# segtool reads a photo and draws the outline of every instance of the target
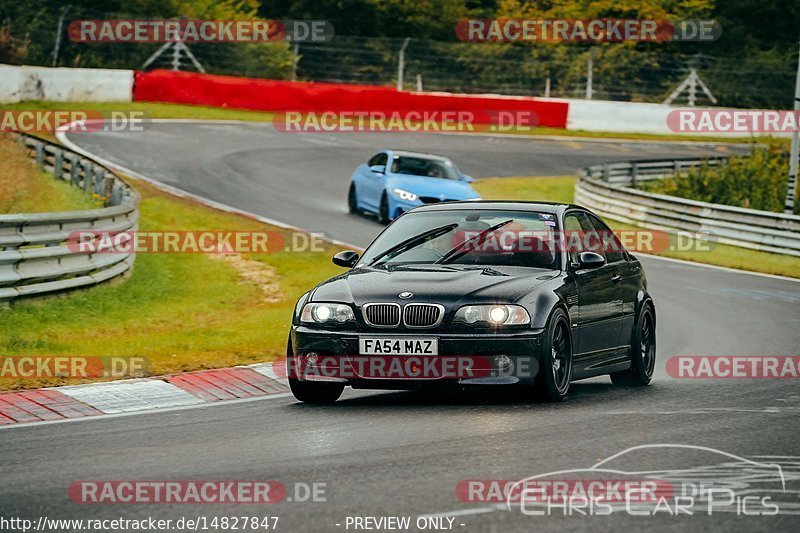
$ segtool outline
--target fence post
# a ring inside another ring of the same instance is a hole
[[[609,165],[607,162],[603,163],[603,179],[605,182],[609,182],[610,178],[610,172]]]
[[[631,171],[631,186],[634,188],[638,187],[637,186],[638,174],[638,163],[636,162],[632,162]]]
[[[681,170],[681,163],[678,159],[673,161],[674,166],[673,171],[673,177],[679,177]]]
[[[411,38],[410,37],[405,39],[401,48],[399,52],[398,67],[397,81],[396,88],[399,92],[403,90],[403,81],[405,65],[405,51],[409,43]]]

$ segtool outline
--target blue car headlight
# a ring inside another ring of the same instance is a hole
[[[399,199],[407,201],[415,201],[418,199],[418,195],[414,193],[402,189],[396,188],[392,191]]]

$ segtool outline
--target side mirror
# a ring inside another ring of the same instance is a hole
[[[372,173],[384,175],[385,173],[386,169],[385,165],[374,165],[369,167],[369,168]]]
[[[581,252],[578,257],[578,269],[595,269],[601,267],[605,264],[605,258],[601,255],[594,252]]]
[[[463,181],[466,183],[470,183],[474,182],[474,178],[472,176],[466,175],[462,175],[461,177],[461,181]]]
[[[333,256],[332,261],[336,265],[348,268],[352,268],[357,262],[360,256],[357,252],[350,250],[346,250],[338,253]]]

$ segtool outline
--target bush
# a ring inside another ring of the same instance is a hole
[[[645,182],[640,185],[643,190],[706,202],[722,204],[775,212],[783,212],[788,181],[789,163],[789,152],[787,144],[777,141],[772,141],[764,145],[752,145],[750,156],[740,156],[732,157],[724,164],[712,167],[706,164],[692,170],[684,177]],[[800,213],[800,205],[795,201],[794,214]]]

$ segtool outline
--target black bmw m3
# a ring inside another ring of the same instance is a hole
[[[326,281],[302,296],[296,305],[287,350],[287,372],[292,392],[299,401],[315,403],[334,402],[348,385],[355,388],[406,389],[443,386],[511,385],[530,389],[531,395],[550,402],[565,399],[572,381],[609,373],[615,384],[648,385],[653,375],[656,354],[655,309],[641,264],[597,215],[577,205],[541,203],[470,201],[421,206],[406,213],[386,228],[360,256],[354,251],[339,252],[332,260],[349,271]]]

